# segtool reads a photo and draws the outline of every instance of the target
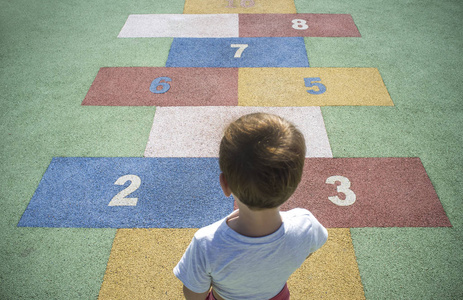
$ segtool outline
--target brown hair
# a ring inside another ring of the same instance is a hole
[[[233,194],[243,203],[253,210],[278,207],[283,204],[294,192],[301,179],[304,164],[306,147],[303,135],[294,125],[278,116],[264,113],[256,113],[243,116],[229,125],[226,129],[220,145],[219,158],[220,168]]]

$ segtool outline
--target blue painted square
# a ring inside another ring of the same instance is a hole
[[[278,37],[276,38],[174,38],[165,67],[309,67],[308,58],[303,37]]]
[[[220,171],[217,158],[54,158],[51,162],[18,225],[22,227],[66,227],[109,228],[199,228],[214,222],[233,212],[233,199],[224,196],[219,183]],[[114,196],[129,186],[132,181],[127,181],[125,185],[115,185],[116,180],[125,175],[136,175],[141,179],[141,185],[125,198],[139,198],[135,206],[108,206]]]

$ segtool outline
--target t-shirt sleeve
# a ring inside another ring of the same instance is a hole
[[[187,288],[196,293],[203,293],[209,290],[211,285],[211,278],[210,273],[207,266],[205,254],[201,247],[199,242],[195,236],[179,262],[173,271],[175,276],[184,284]]]
[[[311,243],[309,250],[311,254],[323,246],[327,240],[328,236],[328,232],[326,228],[310,213],[309,217],[311,224],[312,225],[310,229]]]

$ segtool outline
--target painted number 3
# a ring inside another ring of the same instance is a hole
[[[345,200],[341,200],[338,196],[332,196],[328,197],[329,200],[335,204],[339,206],[348,206],[354,204],[356,200],[356,196],[354,192],[350,189],[351,183],[348,178],[341,176],[332,176],[328,178],[327,177],[326,182],[327,184],[331,184],[335,185],[337,181],[341,183],[337,187],[337,192],[339,193],[343,193],[345,196]]]
[[[139,198],[125,198],[129,195],[135,191],[140,187],[141,183],[141,178],[136,175],[126,175],[117,179],[117,181],[113,184],[118,185],[124,185],[127,181],[131,181],[130,185],[121,191],[116,195],[115,195],[109,203],[108,206],[136,206]]]

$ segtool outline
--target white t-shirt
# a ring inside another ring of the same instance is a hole
[[[182,281],[185,286],[193,292],[200,293],[208,291],[212,283],[214,291],[224,299],[269,299],[277,295],[283,288],[291,274],[302,265],[308,255],[321,247],[327,240],[328,232],[308,210],[298,208],[285,212],[281,212],[283,223],[277,231],[264,237],[246,237],[232,230],[227,224],[227,217],[196,232],[192,241],[180,261],[174,269],[175,276]]]

